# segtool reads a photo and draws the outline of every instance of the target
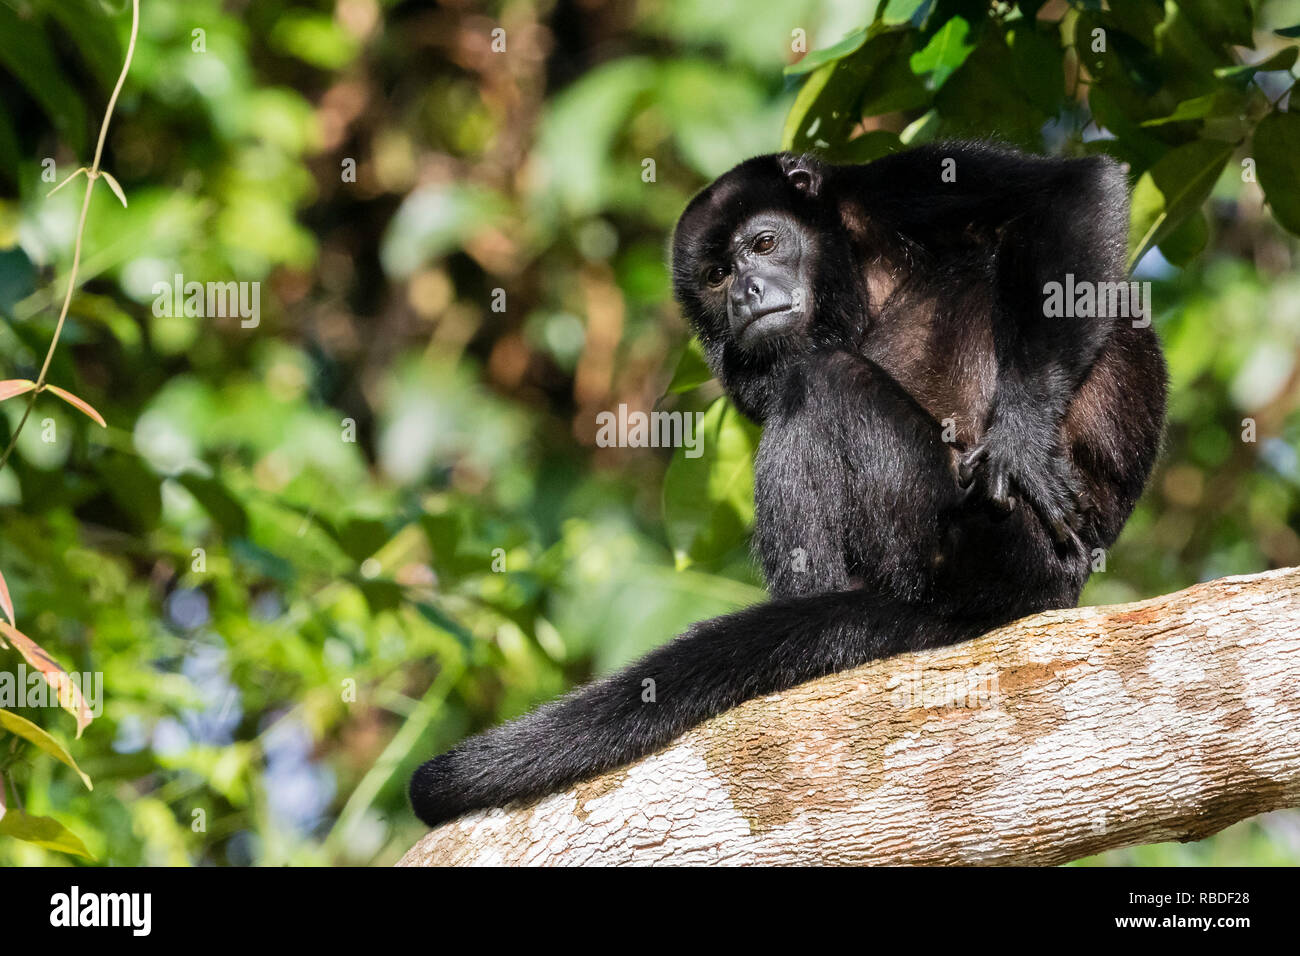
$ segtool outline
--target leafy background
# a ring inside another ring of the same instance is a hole
[[[128,208],[96,189],[76,297],[50,375],[105,414],[106,431],[44,394],[0,479],[0,562],[22,630],[70,671],[103,673],[105,709],[78,740],[69,714],[25,709],[0,724],[6,819],[0,821],[0,864],[391,864],[422,832],[403,796],[406,776],[426,756],[632,658],[699,619],[763,597],[746,545],[754,431],[717,397],[669,297],[664,240],[690,194],[743,157],[787,146],[854,161],[941,136],[988,136],[1053,153],[1110,152],[1129,164],[1135,185],[1133,252],[1140,278],[1149,279],[1174,382],[1166,453],[1143,502],[1084,602],[1129,601],[1214,577],[1300,563],[1300,246],[1300,132],[1289,106],[1299,0],[1131,0],[1127,3],[757,0],[469,2],[145,0],[135,61],[109,136],[104,165],[126,189]],[[0,0],[0,377],[34,378],[50,340],[70,261],[80,197],[41,178],[48,158],[62,177],[87,162],[131,19],[125,0]],[[1109,852],[1104,863],[1294,863],[1300,860],[1300,814],[1278,812],[1200,842]],[[708,411],[704,458],[595,446],[596,413],[619,406]],[[188,280],[261,282],[262,322],[154,315],[152,285],[179,273]],[[25,399],[0,403],[0,436],[6,443]],[[1258,441],[1241,441],[1244,417],[1257,421]],[[494,28],[505,28],[506,52],[492,51]]]

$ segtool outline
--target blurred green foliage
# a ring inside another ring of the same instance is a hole
[[[144,2],[138,54],[115,117],[104,162],[127,191],[129,207],[96,190],[76,297],[50,377],[90,401],[110,422],[105,432],[43,395],[0,482],[0,561],[22,629],[71,671],[103,673],[104,711],[74,743],[66,713],[18,708],[94,780],[93,792],[29,732],[0,735],[0,770],[10,811],[57,820],[102,864],[390,863],[421,833],[405,804],[406,775],[427,755],[628,660],[700,619],[763,597],[746,550],[754,430],[717,398],[670,300],[664,240],[690,193],[737,161],[787,144],[857,161],[940,135],[989,135],[1051,153],[1107,150],[1129,163],[1137,183],[1139,277],[1151,279],[1174,384],[1167,451],[1147,497],[1085,596],[1090,604],[1133,599],[1216,576],[1300,563],[1300,282],[1295,238],[1297,136],[1285,107],[1296,42],[1271,31],[1300,23],[1300,3],[997,3],[702,0],[427,3],[356,0]],[[49,342],[69,265],[79,196],[47,191],[82,163],[124,51],[130,4],[119,0],[0,0],[0,378],[34,377]],[[1105,862],[1295,862],[1300,856],[1295,815],[1276,814],[1189,847],[1152,847],[1106,855]],[[596,413],[619,406],[708,411],[704,459],[595,445]],[[260,282],[262,321],[156,314],[154,283]],[[70,863],[61,850],[0,837],[0,863]],[[0,404],[0,439],[7,441],[23,400]],[[1079,41],[1098,28],[1110,39],[1104,54]],[[1245,417],[1257,421],[1258,442],[1241,441]],[[1243,158],[1256,159],[1258,183],[1242,179]]]

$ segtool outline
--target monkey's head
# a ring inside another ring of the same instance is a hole
[[[858,270],[853,267],[850,242],[833,203],[823,201],[822,190],[827,170],[813,157],[777,154],[751,158],[717,179],[690,202],[677,225],[672,246],[674,294],[703,348],[710,367],[743,411],[759,419],[765,398],[778,383],[771,380],[789,361],[821,344],[842,344],[860,337],[865,317]]]

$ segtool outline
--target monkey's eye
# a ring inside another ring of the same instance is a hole
[[[729,274],[727,268],[716,266],[710,269],[706,275],[706,280],[709,285],[715,287],[721,285],[725,280]]]
[[[776,237],[770,233],[764,233],[755,240],[752,246],[753,253],[762,254],[766,254],[773,250],[777,244]]]

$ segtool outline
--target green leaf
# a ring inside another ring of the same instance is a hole
[[[95,860],[78,837],[53,818],[29,816],[19,809],[9,809],[0,820],[0,836],[7,836],[48,849],[78,856],[91,861]]]
[[[905,146],[915,146],[933,141],[939,136],[939,132],[942,122],[938,110],[931,109],[904,128],[899,135],[900,143]]]
[[[1253,14],[1249,0],[1178,0],[1167,5],[1180,8],[1199,33],[1211,42],[1220,46],[1230,44],[1241,46],[1252,46]]]
[[[111,18],[105,15],[105,9],[94,0],[42,0],[40,5],[58,21],[59,29],[68,35],[76,45],[79,54],[87,61],[101,85],[107,88],[112,86],[121,70],[124,52]]]
[[[1043,125],[1050,117],[1025,96],[1023,91],[1007,81],[1015,72],[1013,59],[1003,37],[995,31],[989,30],[980,44],[952,78],[935,96],[935,105],[939,113],[938,135],[942,137],[986,136],[990,130],[996,130],[999,139],[1030,148],[1041,148]]]
[[[667,387],[665,394],[679,394],[690,391],[713,379],[713,373],[708,367],[701,347],[697,339],[692,338],[687,344],[678,360],[672,378]]]
[[[816,69],[806,81],[788,115],[783,135],[783,148],[797,150],[835,148],[843,145],[861,117],[915,108],[928,102],[930,94],[912,71],[909,61],[915,50],[915,32],[909,31],[886,31],[872,38],[854,54]]]
[[[918,27],[929,13],[933,0],[889,0],[882,17],[883,22],[888,25],[911,24]]]
[[[1153,127],[1178,122],[1198,121],[1213,116],[1226,117],[1239,115],[1245,104],[1245,98],[1241,92],[1236,90],[1221,90],[1214,93],[1179,102],[1170,115],[1144,121],[1141,125],[1145,127]]]
[[[954,16],[936,31],[924,48],[910,56],[909,64],[913,72],[918,74],[929,73],[927,87],[931,90],[938,90],[965,61],[976,46],[970,40],[970,24],[962,17]]]
[[[426,601],[414,601],[414,605],[417,612],[427,621],[452,636],[467,650],[474,645],[474,635],[458,621],[434,605]]]
[[[69,767],[77,773],[88,790],[94,790],[90,777],[82,771],[66,748],[57,740],[37,725],[23,717],[8,710],[0,709],[0,728],[32,743],[40,749]]]
[[[865,163],[902,149],[903,145],[896,133],[880,130],[866,131],[831,153],[835,161],[845,163]]]
[[[1153,133],[1146,130],[1127,116],[1107,90],[1100,86],[1093,86],[1088,93],[1088,104],[1097,125],[1115,135],[1112,153],[1132,167],[1134,175],[1139,175],[1161,158],[1167,150],[1167,146]]]
[[[858,50],[867,40],[869,28],[863,27],[849,34],[831,46],[810,52],[797,62],[785,68],[784,73],[788,76],[802,76],[826,64],[840,59]]]
[[[1005,38],[1010,53],[1017,88],[1032,103],[1046,113],[1055,114],[1060,108],[1064,95],[1064,55],[1055,25],[1046,32],[1031,20],[1019,20],[1008,25]]]
[[[370,557],[387,543],[393,536],[395,531],[387,522],[376,518],[350,517],[339,526],[338,542],[348,556],[359,563]]]
[[[1132,197],[1128,267],[1132,268],[1151,247],[1159,243],[1187,218],[1199,209],[1209,195],[1224,166],[1234,149],[1233,144],[1211,141],[1196,141],[1170,151],[1139,178]]]
[[[845,61],[845,73],[858,77],[862,94],[855,119],[918,108],[929,103],[932,97],[923,80],[914,73],[910,61],[917,48],[918,36],[914,30],[885,32],[875,38],[854,57]]]
[[[830,96],[832,92],[841,92],[839,109],[846,109],[848,97],[842,95],[842,88],[828,87],[838,64],[830,62],[814,71],[803,84],[786,118],[782,135],[782,150],[804,151],[812,146],[816,135],[820,132],[823,116],[829,115],[834,119],[836,106],[831,105]]]
[[[686,448],[678,448],[665,476],[663,489],[666,532],[679,569],[695,563],[709,563],[722,557],[745,539],[753,522],[753,457],[759,440],[759,429],[743,417],[726,398],[718,398],[705,413],[699,437],[702,442],[702,454],[695,458],[686,457]]]
[[[1159,244],[1160,251],[1169,262],[1180,267],[1185,267],[1205,248],[1209,237],[1208,221],[1204,213],[1199,210],[1170,232]]]
[[[1300,236],[1300,189],[1296,188],[1300,180],[1300,114],[1273,112],[1262,119],[1255,130],[1253,148],[1259,183],[1277,221],[1290,232]]]
[[[219,480],[188,471],[175,479],[194,497],[219,527],[226,538],[244,537],[248,530],[248,516],[242,504],[230,494]]]
[[[150,530],[157,526],[161,516],[162,503],[160,478],[146,466],[138,456],[118,453],[109,453],[96,461],[95,466],[101,477],[101,487],[105,489],[112,500],[144,530]]]
[[[390,580],[380,579],[367,580],[359,579],[354,581],[362,593],[372,615],[377,615],[385,611],[396,610],[401,604],[404,592],[400,585]]]
[[[75,90],[67,81],[49,44],[44,29],[34,19],[20,17],[10,6],[0,3],[0,62],[14,75],[27,91],[41,106],[74,151],[80,152],[85,146],[86,112]]]
[[[1300,48],[1292,46],[1283,49],[1273,55],[1258,63],[1218,68],[1214,70],[1214,76],[1221,78],[1249,81],[1257,72],[1284,71],[1291,69],[1300,53]]]

